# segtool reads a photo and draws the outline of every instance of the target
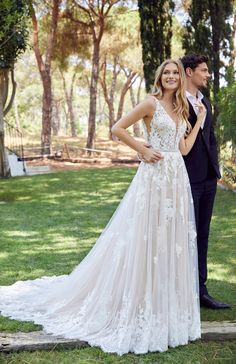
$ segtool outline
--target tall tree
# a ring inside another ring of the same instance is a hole
[[[76,72],[73,73],[71,81],[69,90],[67,89],[66,82],[66,78],[64,73],[62,70],[60,71],[63,83],[63,88],[65,96],[67,106],[68,110],[69,118],[70,122],[71,134],[72,137],[76,137],[77,136],[76,127],[75,117],[73,105],[73,100],[74,86],[76,78]]]
[[[2,0],[0,10],[0,177],[6,177],[10,176],[10,171],[4,139],[4,117],[11,108],[13,103],[16,89],[16,84],[14,78],[14,64],[21,53],[25,51],[27,44],[27,38],[28,34],[27,27],[27,23],[28,9],[27,2],[23,0]],[[12,93],[8,103],[9,83],[9,74],[11,75]]]
[[[235,66],[236,68],[236,0],[234,0],[233,9],[234,14],[233,29],[233,43],[234,41],[233,53],[232,57],[233,61],[233,66]]]
[[[38,20],[36,16],[34,5],[31,2],[31,14],[33,29],[33,46],[37,63],[41,78],[43,86],[43,94],[42,117],[42,123],[41,142],[42,154],[51,154],[51,140],[52,118],[52,90],[51,71],[51,67],[54,44],[55,44],[56,34],[58,22],[59,10],[61,0],[51,0],[50,6],[48,6],[47,11],[50,15],[50,25],[44,59],[43,58],[42,51],[40,50],[39,39],[39,31]]]
[[[134,108],[140,101],[141,88],[142,86],[143,78],[141,75],[139,78],[139,82],[137,90],[136,97],[134,91],[133,86],[131,83],[130,90],[130,97],[132,105]],[[141,136],[140,123],[139,121],[134,124],[133,123],[133,128],[134,136],[139,137]]]
[[[170,0],[138,0],[140,18],[142,47],[143,51],[144,75],[146,85],[146,90],[149,92],[154,81],[155,73],[156,69],[165,59],[171,56],[172,21],[172,13],[174,9],[174,1]]]
[[[142,74],[141,47],[139,28],[139,16],[137,11],[129,12],[128,13],[127,8],[113,10],[111,20],[112,26],[105,32],[101,48],[101,59],[102,65],[101,69],[100,82],[108,109],[109,117],[109,137],[112,139],[111,129],[115,122],[122,116],[126,95],[139,75]],[[115,111],[115,101],[119,99],[117,113]]]
[[[94,146],[96,123],[97,90],[98,86],[99,72],[100,50],[101,41],[103,36],[109,14],[113,6],[122,1],[118,0],[103,0],[99,1],[91,0],[71,0],[67,2],[67,11],[65,12],[65,16],[78,23],[90,32],[93,40],[92,53],[92,63],[90,83],[90,104],[89,108],[88,133],[86,147],[90,149]]]
[[[187,53],[192,52],[209,55],[210,61],[210,69],[213,74],[213,94],[214,116],[214,121],[216,124],[217,117],[219,112],[218,107],[218,96],[220,85],[220,77],[221,67],[225,65],[222,60],[232,56],[232,49],[233,45],[232,40],[232,30],[229,22],[229,18],[232,17],[233,9],[233,0],[204,0],[200,1],[196,0],[192,0],[191,3],[185,1],[185,4],[188,3],[186,7],[189,14],[189,18],[186,24],[186,32],[183,38],[183,47]]]
[[[62,17],[58,25],[57,36],[55,45],[55,49],[53,53],[53,64],[54,68],[58,69],[62,80],[63,88],[68,111],[67,115],[69,120],[72,138],[77,136],[76,129],[76,117],[75,117],[73,101],[75,84],[77,79],[77,74],[83,72],[85,65],[85,61],[89,61],[91,54],[91,37],[88,35],[83,26],[78,23],[73,22],[66,18],[65,19],[62,13]],[[71,78],[65,75],[72,73]]]

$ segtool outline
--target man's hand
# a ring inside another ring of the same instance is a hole
[[[202,123],[205,118],[207,111],[204,105],[201,101],[198,101],[195,105],[197,109],[197,118],[200,123]]]

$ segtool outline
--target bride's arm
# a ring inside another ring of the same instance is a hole
[[[136,151],[140,154],[144,156],[145,160],[149,162],[155,161],[160,159],[160,153],[154,150],[149,148],[143,143],[136,140],[128,133],[126,129],[138,121],[143,118],[147,118],[152,119],[155,109],[155,101],[152,97],[148,97],[139,104],[129,113],[125,116],[118,120],[116,124],[112,128],[112,134],[118,138],[127,145]]]
[[[197,137],[199,131],[201,127],[202,122],[205,117],[206,113],[206,110],[203,104],[201,103],[198,104],[198,109],[197,120],[193,128],[186,138],[183,136],[180,141],[179,146],[180,151],[182,155],[186,156],[189,153],[193,146]]]

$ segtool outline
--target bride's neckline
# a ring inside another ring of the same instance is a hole
[[[177,129],[179,126],[179,121],[175,121],[171,115],[167,111],[160,101],[159,99],[154,96],[156,100],[160,105],[161,107],[169,118],[171,119],[171,121],[175,123]]]

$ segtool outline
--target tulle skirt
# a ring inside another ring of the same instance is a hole
[[[185,344],[200,337],[200,316],[198,286],[197,246],[193,202],[188,178],[182,157],[179,152],[164,152],[165,159],[153,164],[141,163],[135,176],[119,206],[92,249],[80,264],[68,275],[46,277],[25,281],[19,281],[12,285],[0,287],[0,314],[19,320],[29,320],[42,325],[45,331],[52,334],[86,341],[92,346],[100,346],[104,352],[113,352],[121,355],[129,352],[144,353],[151,351],[165,351],[169,348]]]

